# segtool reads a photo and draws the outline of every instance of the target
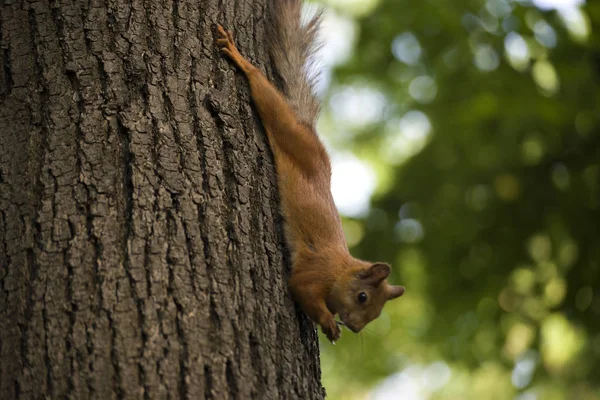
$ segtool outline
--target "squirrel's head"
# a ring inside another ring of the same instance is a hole
[[[351,273],[350,279],[338,279],[331,291],[327,303],[328,308],[339,315],[342,322],[352,331],[356,333],[363,329],[365,325],[378,317],[386,301],[397,298],[404,293],[404,287],[389,285],[386,279],[391,271],[391,267],[384,263],[376,263],[356,269],[350,269]]]

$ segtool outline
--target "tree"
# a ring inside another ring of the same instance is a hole
[[[8,0],[0,5],[0,326],[0,398],[195,398],[322,398],[316,333],[306,318],[296,310],[286,287],[289,273],[278,210],[277,190],[271,153],[251,107],[246,82],[219,55],[213,43],[213,25],[219,21],[235,29],[241,49],[262,69],[268,69],[264,39],[265,2],[221,2],[214,0],[164,3],[155,0],[106,2],[47,1],[17,2]]]

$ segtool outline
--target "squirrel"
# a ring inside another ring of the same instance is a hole
[[[330,189],[331,169],[330,159],[316,132],[315,123],[320,106],[313,90],[313,80],[304,69],[316,49],[315,40],[321,19],[320,13],[303,25],[301,21],[302,0],[271,0],[267,41],[274,66],[282,81],[282,93],[258,69],[241,55],[235,45],[232,32],[218,25],[216,43],[222,53],[229,58],[248,80],[252,98],[267,136],[274,158],[284,220],[284,236],[291,251],[292,271],[289,283],[291,294],[308,317],[321,326],[323,332],[334,345],[341,335],[340,324],[357,333],[368,323],[378,317],[386,301],[399,297],[404,293],[404,287],[390,285],[386,280],[392,269],[388,264],[362,261],[351,256],[346,242],[341,223]],[[334,319],[336,313],[342,322]]]

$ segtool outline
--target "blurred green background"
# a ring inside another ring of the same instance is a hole
[[[406,295],[386,305],[383,315],[358,336],[346,330],[335,347],[322,340],[323,381],[330,399],[600,399],[600,2],[567,0],[516,1],[512,0],[331,0],[322,2],[329,8],[324,25],[325,46],[319,56],[326,68],[318,86],[326,98],[318,128],[333,156],[333,194],[344,217],[344,226],[352,252],[357,257],[394,264],[392,282],[407,286]]]

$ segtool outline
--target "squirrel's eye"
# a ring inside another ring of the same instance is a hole
[[[367,294],[364,292],[360,292],[358,295],[357,299],[359,303],[363,303],[366,302],[367,298]]]

